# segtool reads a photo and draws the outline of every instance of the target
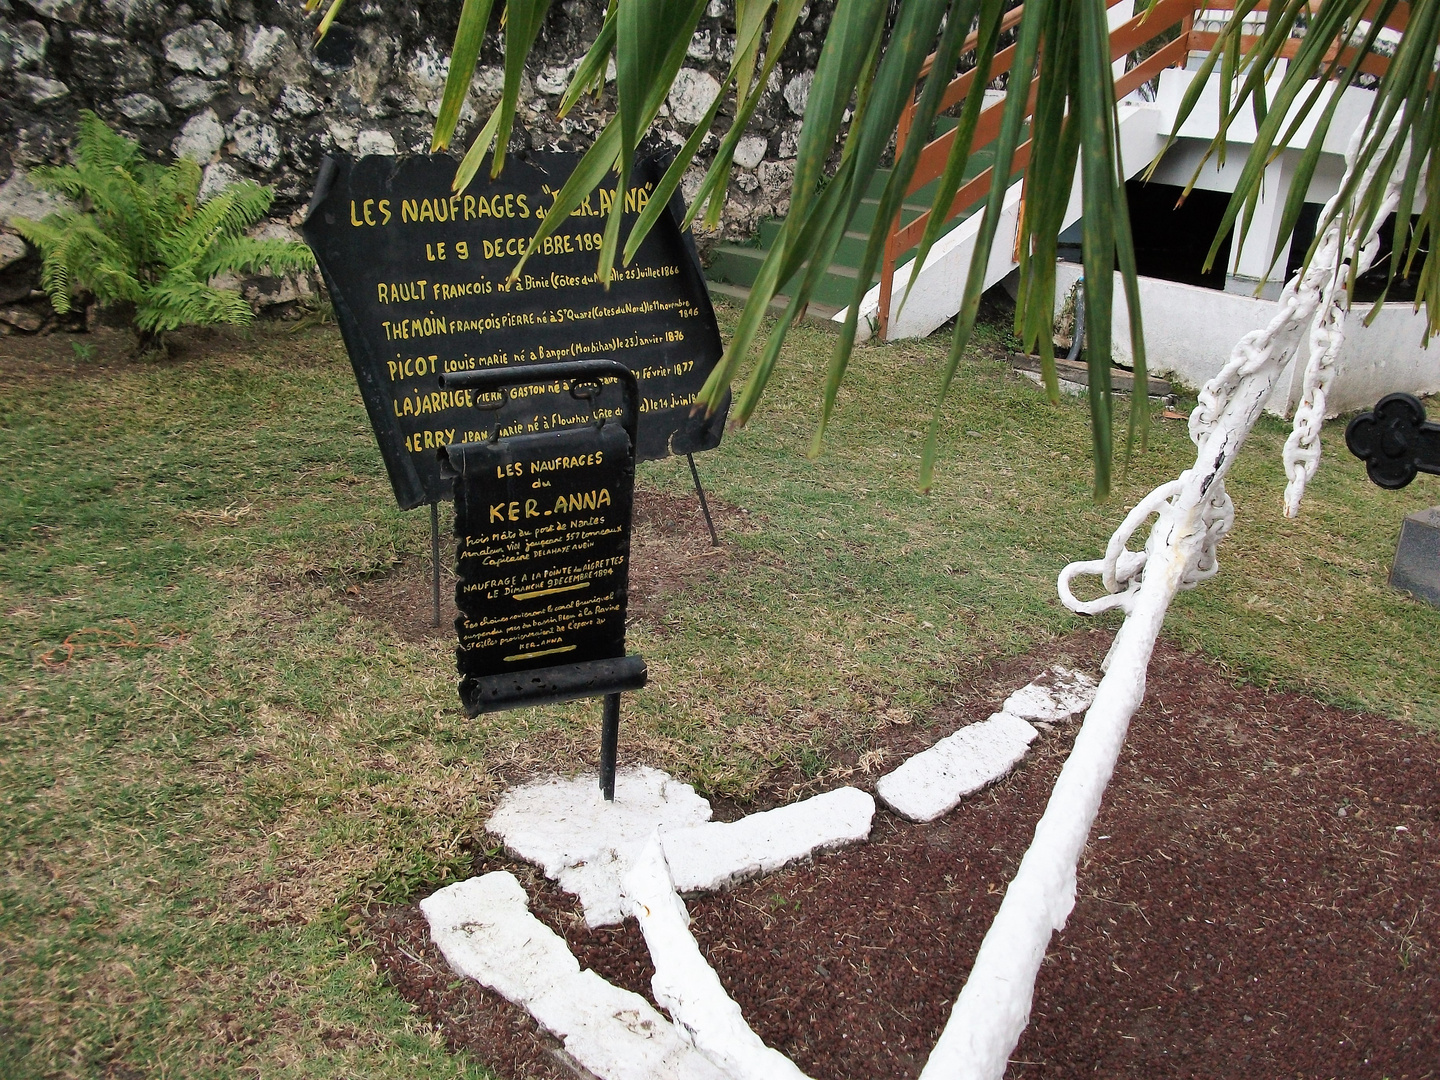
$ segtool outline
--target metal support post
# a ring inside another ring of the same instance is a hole
[[[718,537],[708,505],[707,499],[699,477],[693,454],[687,453],[686,455],[693,481],[712,541],[712,546],[720,547]]]
[[[621,694],[617,693],[605,695],[603,710],[601,741],[600,785],[605,801],[613,801],[614,797]]]

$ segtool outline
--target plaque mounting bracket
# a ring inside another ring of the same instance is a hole
[[[569,382],[571,395],[585,400],[592,396],[575,394],[575,390],[584,385],[598,385],[603,379],[612,378],[619,380],[624,396],[624,404],[621,421],[630,439],[632,448],[636,447],[640,409],[638,383],[632,370],[616,360],[591,360],[536,364],[442,373],[438,378],[441,390],[471,389],[484,393],[507,393],[511,387],[555,382]],[[501,402],[478,405],[483,409],[498,408]]]

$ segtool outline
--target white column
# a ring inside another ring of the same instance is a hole
[[[1282,251],[1272,270],[1271,260],[1279,230],[1291,174],[1286,154],[1281,154],[1266,170],[1260,197],[1242,245],[1240,234],[1240,220],[1236,224],[1231,246],[1231,258],[1226,281],[1226,291],[1254,296],[1258,290],[1263,299],[1277,298],[1284,282],[1288,249]]]

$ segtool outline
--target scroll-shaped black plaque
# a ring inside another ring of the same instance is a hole
[[[398,501],[403,510],[450,496],[450,483],[437,469],[437,448],[480,440],[473,392],[435,390],[438,374],[605,357],[623,362],[639,379],[641,412],[636,451],[640,461],[713,448],[720,443],[726,410],[707,417],[691,414],[696,394],[722,354],[721,340],[693,243],[672,212],[661,216],[629,266],[620,266],[608,290],[597,279],[598,254],[614,191],[600,186],[529,260],[516,283],[507,279],[546,210],[580,158],[576,155],[534,155],[527,161],[509,157],[501,178],[492,181],[484,170],[461,196],[450,192],[457,162],[450,156],[327,158],[303,230],[330,289],[338,322]],[[588,407],[542,393],[513,395],[499,417],[504,436],[550,432],[589,421]],[[661,173],[654,162],[639,161],[626,196],[622,236],[633,224]],[[620,409],[618,398],[595,403],[600,415]]]
[[[1349,422],[1346,432],[1347,446],[1354,455],[1365,461],[1369,477],[1376,485],[1390,489],[1403,488],[1413,480],[1419,471],[1440,474],[1440,424],[1426,421],[1426,412],[1420,400],[1407,393],[1395,393],[1383,397],[1371,412],[1359,414]]]

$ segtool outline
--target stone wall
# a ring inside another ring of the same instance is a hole
[[[335,149],[356,153],[426,153],[448,66],[448,51],[461,4],[457,0],[421,5],[395,0],[350,0],[323,43],[313,47],[314,15],[306,15],[299,0],[0,0],[0,220],[45,209],[23,179],[24,170],[39,163],[65,161],[79,109],[89,108],[154,152],[181,154],[205,166],[205,192],[241,177],[272,185],[278,194],[271,230],[298,224],[322,156]],[[721,234],[733,238],[751,233],[760,218],[785,213],[800,126],[811,78],[834,0],[813,0],[790,42],[739,150]],[[574,65],[599,33],[603,0],[558,0],[552,4],[524,82],[513,148],[583,149],[615,108],[612,88],[558,120],[554,111]],[[732,0],[711,0],[648,149],[680,146],[718,90],[734,51],[734,12]],[[462,151],[498,96],[502,59],[492,25],[455,143]],[[34,262],[14,236],[0,234],[0,326],[20,287],[16,274]],[[256,304],[293,299],[304,282],[250,291]],[[687,195],[702,175],[697,168],[687,179]],[[712,152],[719,139],[710,136],[704,150]]]

